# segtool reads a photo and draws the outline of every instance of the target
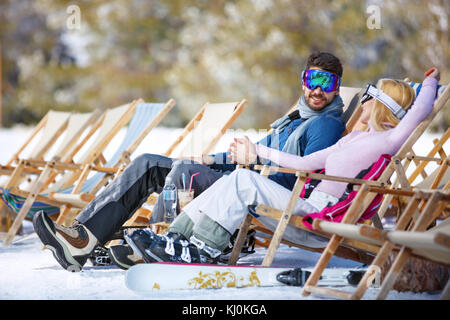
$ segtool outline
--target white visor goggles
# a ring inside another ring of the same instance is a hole
[[[379,101],[385,105],[398,119],[402,119],[405,116],[406,112],[400,105],[389,96],[372,84],[368,84],[366,90],[363,95],[360,101],[361,104],[373,98]]]

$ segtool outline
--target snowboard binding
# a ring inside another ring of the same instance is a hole
[[[304,271],[300,268],[296,268],[291,270],[290,270],[279,273],[276,278],[279,282],[283,283],[289,286],[303,286],[306,282],[308,278],[311,274],[312,273],[308,271]]]
[[[94,250],[89,257],[89,259],[94,266],[106,266],[113,265],[113,264],[108,254],[108,249],[103,246],[99,245]]]

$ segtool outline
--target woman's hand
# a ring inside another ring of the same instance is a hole
[[[438,82],[440,79],[440,72],[438,68],[434,67],[425,72],[424,76],[427,77],[432,77],[436,79]]]
[[[230,152],[231,159],[233,163],[246,164],[244,165],[252,164],[256,163],[257,156],[256,149],[256,145],[251,142],[247,136],[242,137],[244,138],[234,138],[234,142],[231,143],[228,152]]]

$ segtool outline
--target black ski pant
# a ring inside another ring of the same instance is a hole
[[[185,184],[188,189],[192,174],[199,172],[193,179],[194,198],[199,195],[221,177],[223,173],[213,170],[206,166],[188,161],[181,161],[154,154],[143,154],[132,161],[120,176],[115,179],[100,192],[92,202],[79,213],[75,219],[88,228],[96,237],[100,243],[107,243],[120,228],[145,202],[152,193],[161,193],[164,186],[166,177],[170,175],[178,189],[183,188],[183,172],[185,176]],[[150,223],[162,221],[164,217],[164,210],[162,196],[159,196],[154,208]]]

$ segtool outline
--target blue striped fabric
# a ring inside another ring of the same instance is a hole
[[[417,97],[421,89],[422,85],[422,83],[417,83],[411,82],[410,85],[415,91],[416,93],[416,97]],[[435,99],[437,99],[444,91],[446,87],[447,86],[439,85],[438,85]]]
[[[127,133],[111,159],[105,164],[105,167],[112,167],[120,158],[122,154],[135,140],[143,131],[146,127],[161,111],[165,105],[165,103],[141,103],[136,106],[136,111],[128,127]],[[0,196],[7,206],[16,213],[20,211],[26,198],[16,195],[10,193],[8,189],[0,188],[3,192]],[[34,202],[32,207],[26,217],[32,218],[32,216],[40,210],[44,210],[47,214],[51,215],[59,213],[59,207],[55,207],[41,202]],[[82,188],[81,193],[87,193],[103,178],[106,173],[99,172],[94,174],[91,178],[87,179]],[[73,190],[74,186],[58,191],[62,193],[69,193]]]

